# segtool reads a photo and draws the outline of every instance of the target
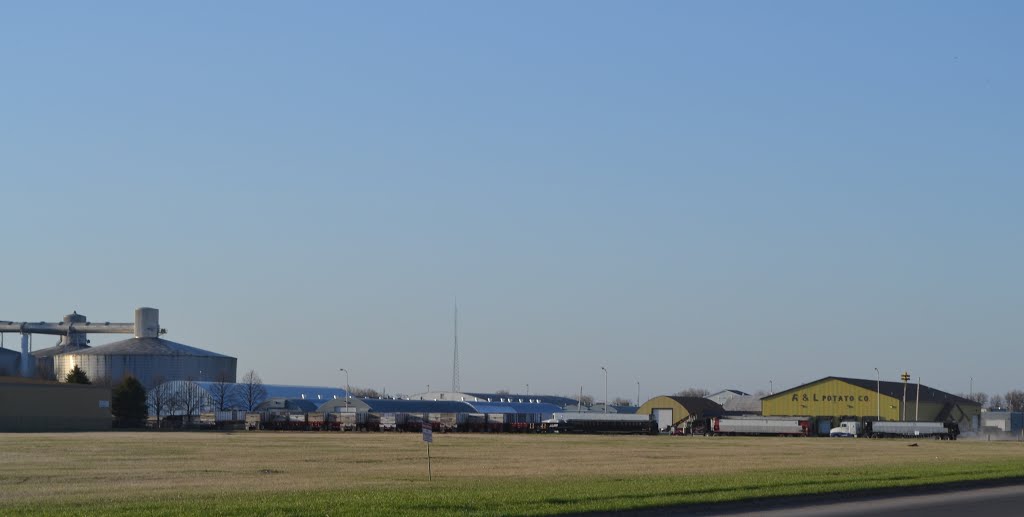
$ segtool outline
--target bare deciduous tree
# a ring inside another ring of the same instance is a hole
[[[621,397],[617,397],[611,401],[610,405],[617,406],[631,406],[633,401]]]
[[[239,396],[241,404],[247,411],[254,411],[267,397],[267,392],[259,375],[254,370],[250,370],[243,376],[241,384]]]
[[[691,388],[693,387],[680,391],[674,394],[674,396],[681,397],[700,397],[700,398],[708,396],[711,392],[709,390],[702,388]]]
[[[989,407],[992,409],[1005,409],[1006,405],[1003,400],[1002,396],[995,394],[990,397],[989,402]]]
[[[1007,408],[1011,411],[1017,412],[1024,411],[1024,391],[1018,390],[1011,390],[1005,394],[1005,401]]]
[[[154,387],[149,391],[148,402],[154,416],[156,417],[157,427],[161,427],[163,416],[173,411],[172,404],[173,392],[162,376],[156,376],[153,381]]]
[[[219,411],[223,411],[231,409],[237,405],[237,387],[235,383],[231,382],[230,378],[226,372],[220,371],[217,375],[214,382],[210,385],[210,393],[213,399],[214,405]]]
[[[959,393],[958,396],[962,398],[976,402],[985,407],[988,402],[989,397],[986,393],[982,392],[976,392],[972,393]]]
[[[204,403],[203,391],[201,387],[191,379],[183,381],[176,391],[177,398],[181,409],[184,413],[187,421],[191,423],[194,415],[198,415]]]
[[[505,389],[500,389],[495,392],[495,394],[500,395],[509,395],[511,394],[509,390]]]
[[[352,397],[363,398],[381,398],[381,394],[374,389],[370,388],[365,388],[352,386],[350,389],[350,394]]]
[[[592,406],[594,403],[594,397],[588,394],[585,394],[581,396],[579,394],[567,397],[568,398],[572,398],[576,399],[584,406]]]

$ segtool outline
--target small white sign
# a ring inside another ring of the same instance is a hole
[[[432,443],[432,430],[430,427],[424,426],[422,429],[422,433],[423,441],[428,443]]]

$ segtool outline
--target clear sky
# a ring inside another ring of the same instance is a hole
[[[601,399],[606,365],[611,397],[646,398],[690,387],[778,390],[829,375],[896,380],[902,369],[943,390],[1000,392],[1023,387],[1024,223],[1024,4],[1017,2],[584,2],[101,2],[8,2],[0,5],[0,211],[3,223],[0,319],[52,321],[75,309],[97,321],[130,321],[135,306],[158,307],[169,339],[238,357],[239,373],[255,368],[267,382],[339,385],[346,367],[354,384],[410,394],[451,383],[452,307],[459,298],[462,389],[573,393],[580,387]]]

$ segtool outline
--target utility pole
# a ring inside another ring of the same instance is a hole
[[[453,332],[454,338],[453,337],[454,345],[453,364],[452,391],[456,393],[461,392],[460,383],[459,360],[458,333],[458,314],[457,297],[454,304]]]
[[[878,368],[874,368],[876,372],[876,420],[880,422],[880,374]]]
[[[910,378],[909,372],[905,371],[901,374],[901,378],[904,384],[902,410],[902,420],[906,422],[906,403],[907,383]]]
[[[604,412],[607,413],[608,409],[608,372],[606,368],[602,366],[601,368],[604,372],[605,380],[605,395],[604,408]]]
[[[346,377],[346,409],[349,408],[350,391],[349,376],[349,372],[344,368],[340,368],[339,371],[344,372]]]
[[[921,382],[921,378],[919,377],[917,385],[917,390],[915,408],[915,421],[919,421],[919,406],[920,394]]]

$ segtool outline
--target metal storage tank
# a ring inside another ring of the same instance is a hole
[[[157,381],[182,380],[236,382],[237,358],[231,357],[171,341],[158,337],[160,332],[157,309],[143,308],[136,311],[135,337],[101,346],[55,355],[54,360],[55,374],[62,379],[76,364],[85,371],[91,380],[117,383],[127,375],[134,375],[147,389],[153,387]]]
[[[156,337],[130,338],[129,339],[75,352],[65,353],[55,356],[55,367],[58,378],[63,378],[76,364],[94,381],[101,380],[116,383],[129,374],[133,375],[147,388],[153,387],[155,381],[177,379],[193,379],[199,381],[214,381],[220,378],[227,382],[235,382],[238,359]]]
[[[40,377],[50,379],[63,380],[63,376],[57,377],[54,358],[58,355],[70,352],[75,352],[89,348],[87,334],[75,333],[68,335],[63,335],[56,346],[31,352],[32,356],[35,360],[35,370]],[[87,323],[87,317],[76,312],[63,317],[63,324],[68,325],[75,323]]]

